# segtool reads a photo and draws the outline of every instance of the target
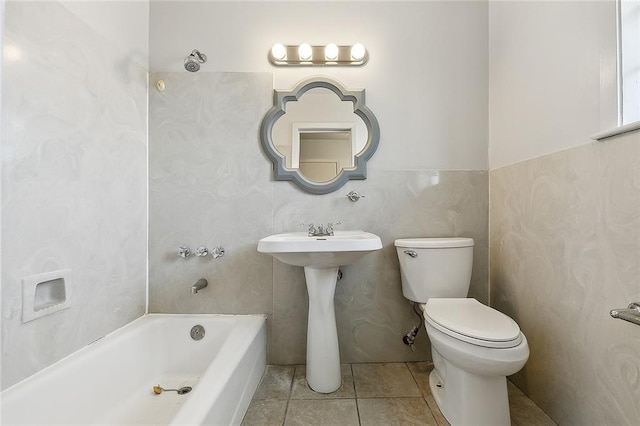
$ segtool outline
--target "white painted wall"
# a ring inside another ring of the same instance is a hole
[[[487,3],[483,1],[449,2],[212,2],[151,2],[150,11],[150,70],[155,71],[184,71],[183,58],[196,47],[210,58],[200,71],[273,72],[275,89],[289,89],[303,78],[315,75],[327,75],[336,78],[349,88],[365,88],[367,104],[378,118],[381,129],[380,147],[369,164],[371,169],[400,170],[429,169],[487,169],[487,108],[488,56]],[[276,68],[268,63],[267,54],[273,43],[298,44],[305,41],[315,45],[333,42],[341,44],[364,43],[370,54],[369,64],[359,68]]]
[[[640,1],[626,0],[621,2],[620,8],[621,22],[621,44],[622,56],[621,60],[622,80],[622,124],[628,124],[633,122],[640,121]]]
[[[149,64],[149,0],[110,1],[106,0],[89,1],[77,0],[61,0],[60,3],[73,13],[96,32],[112,43],[139,65],[148,70]]]
[[[615,59],[615,2],[548,2],[490,2],[489,10],[490,96],[490,130],[489,161],[491,170],[497,168],[575,146],[592,142],[590,135],[616,126],[615,97],[615,69],[611,61]]]

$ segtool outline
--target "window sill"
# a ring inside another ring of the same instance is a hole
[[[601,140],[611,137],[634,131],[640,129],[640,121],[638,121],[621,126],[602,132],[592,135],[591,139],[600,141]]]

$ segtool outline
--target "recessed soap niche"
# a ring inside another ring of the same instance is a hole
[[[22,279],[22,324],[50,314],[69,308],[70,304],[69,291],[70,291],[69,280],[71,273],[71,269],[65,269],[26,277]]]

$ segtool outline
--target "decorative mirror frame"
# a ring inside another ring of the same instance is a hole
[[[260,126],[260,137],[263,150],[272,162],[274,170],[274,180],[279,181],[291,181],[304,191],[314,194],[325,194],[333,192],[345,185],[348,180],[366,180],[366,163],[375,152],[379,144],[380,132],[378,121],[372,112],[365,105],[365,89],[349,90],[336,80],[326,77],[313,77],[300,82],[291,91],[274,90],[274,106],[267,112]],[[354,167],[343,169],[334,179],[320,183],[308,180],[299,170],[286,167],[286,157],[276,149],[272,136],[273,126],[278,119],[286,113],[285,108],[286,103],[290,101],[298,101],[304,93],[315,88],[324,88],[333,91],[341,101],[349,101],[354,103],[354,114],[358,115],[366,125],[368,132],[367,142],[362,150],[354,158]]]

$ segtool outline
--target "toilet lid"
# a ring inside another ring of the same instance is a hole
[[[396,247],[417,248],[433,248],[437,249],[442,248],[453,248],[474,246],[474,241],[472,238],[456,237],[454,238],[413,238],[397,239],[394,243]]]
[[[464,341],[486,347],[500,347],[505,348],[517,346],[522,339],[519,327],[516,322],[502,313],[483,304],[472,298],[433,298],[428,300],[425,309],[425,318],[443,332]]]

